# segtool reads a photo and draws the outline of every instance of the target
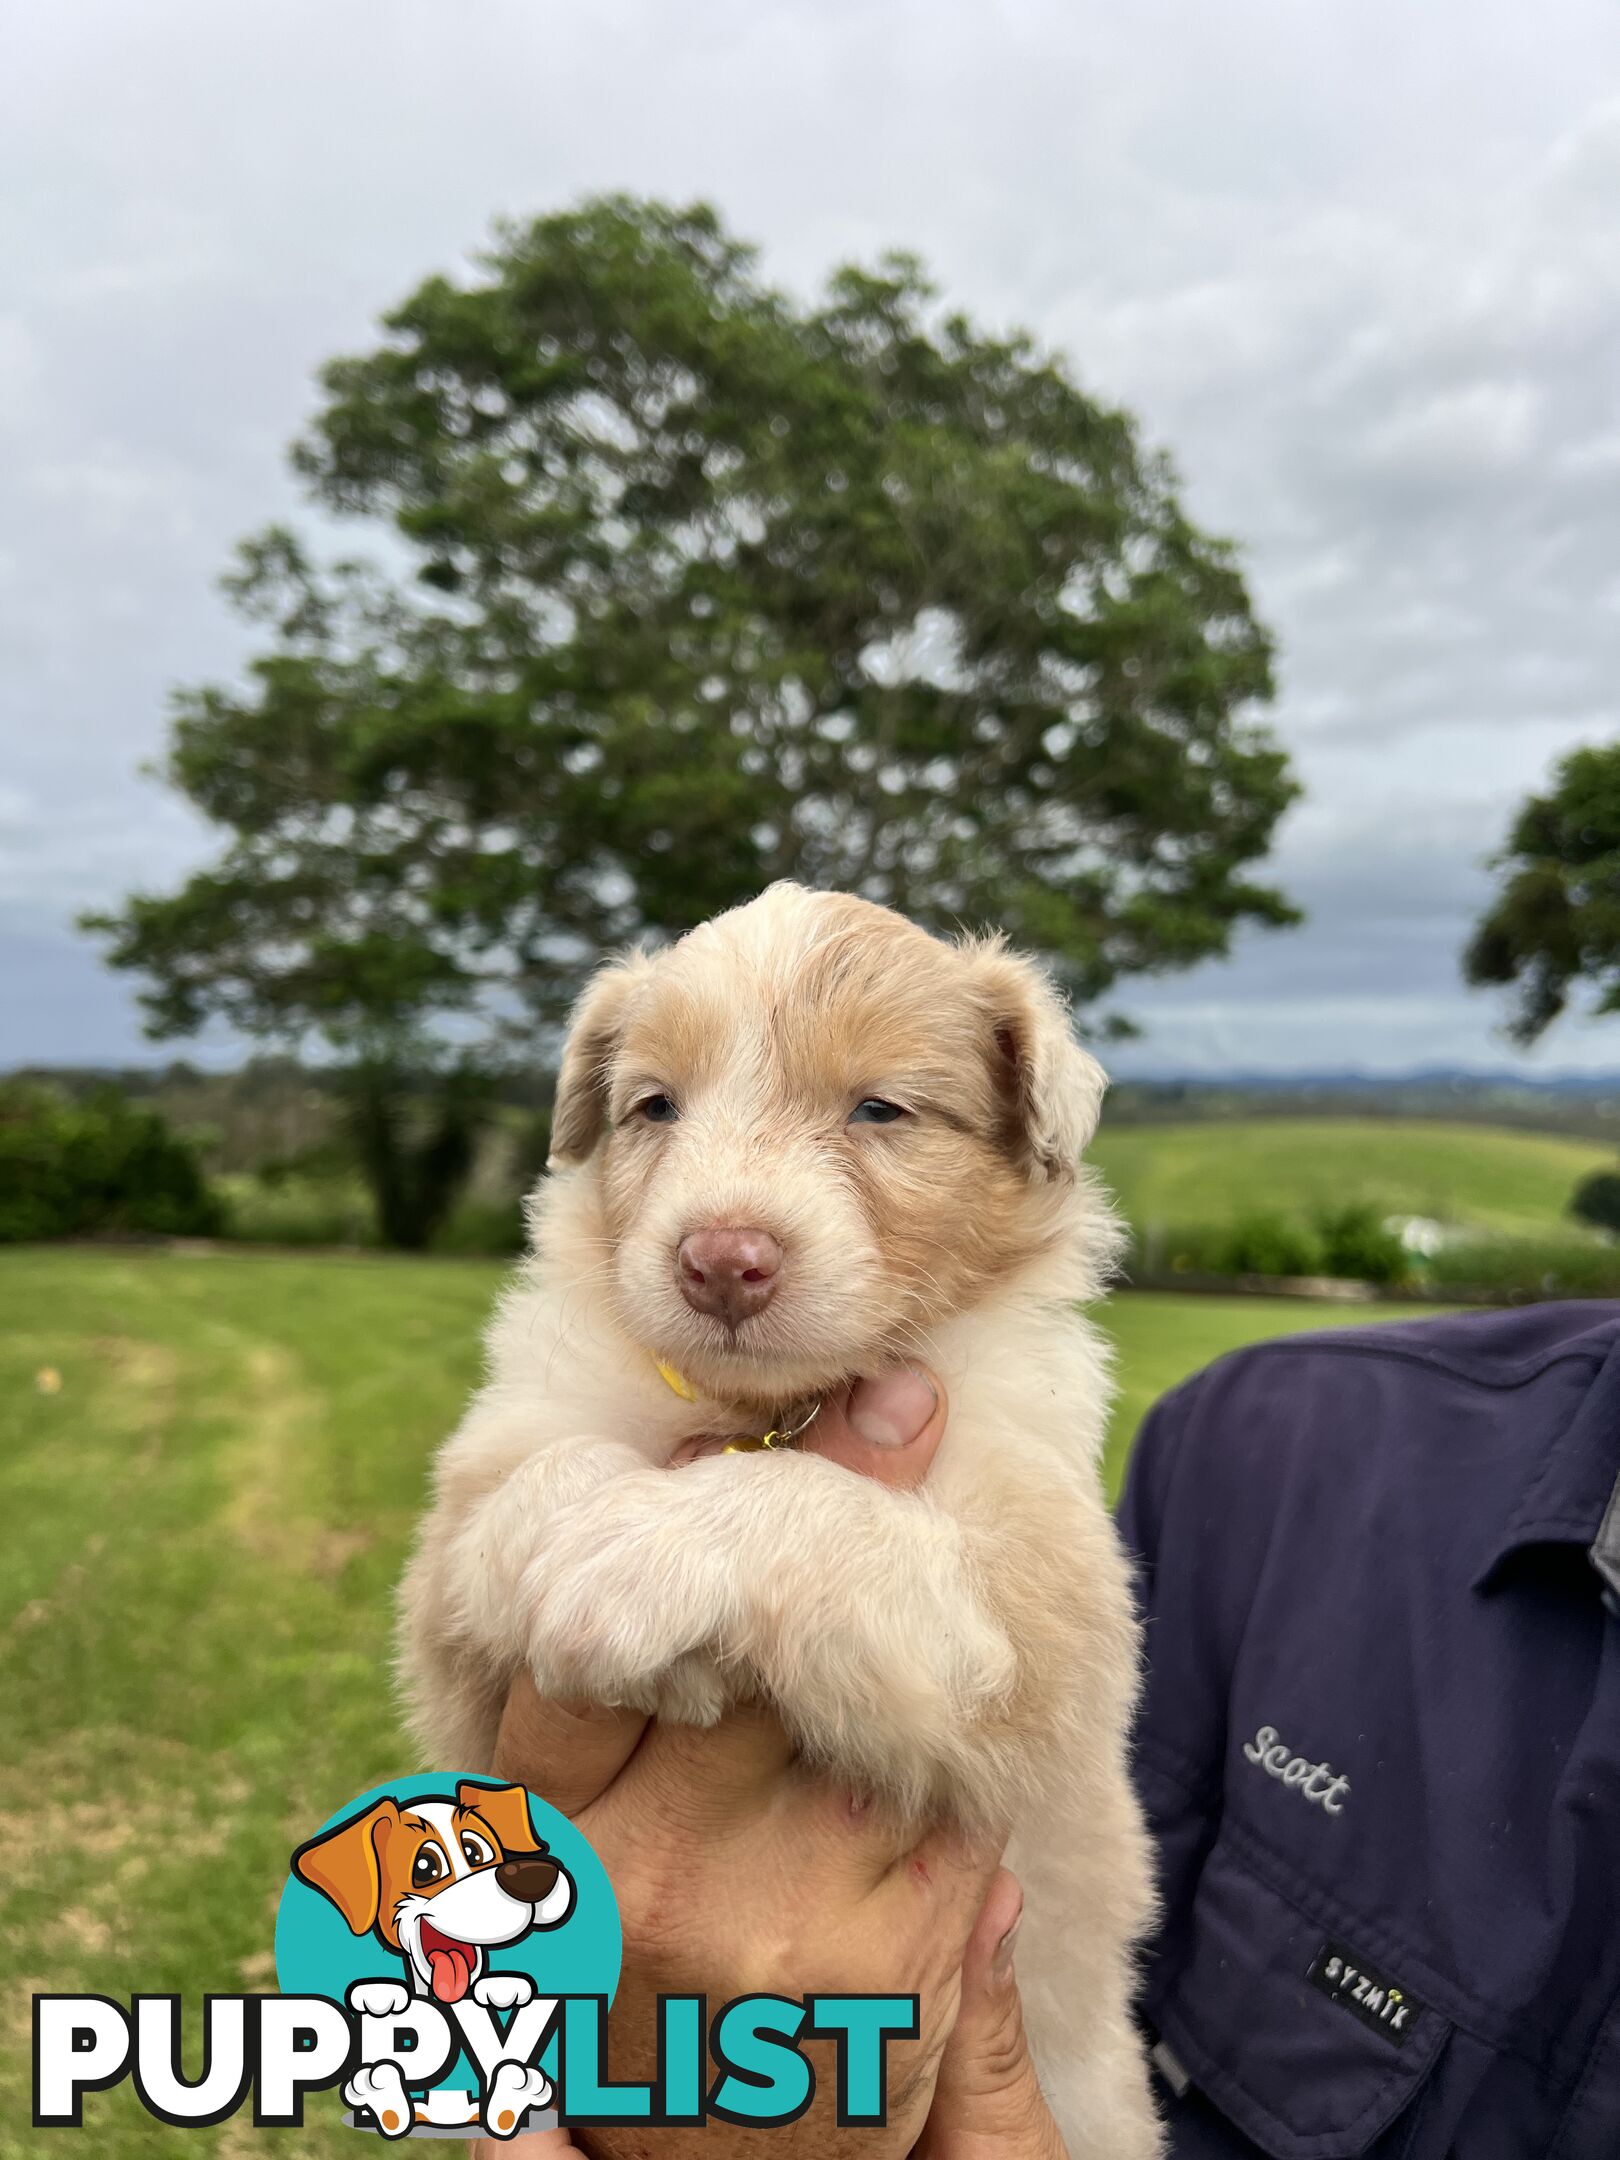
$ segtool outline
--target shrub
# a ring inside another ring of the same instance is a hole
[[[1568,1205],[1568,1212],[1577,1219],[1595,1227],[1611,1232],[1620,1232],[1620,1170],[1600,1170],[1590,1174],[1577,1185]]]
[[[437,1254],[453,1256],[508,1256],[522,1252],[527,1238],[522,1198],[498,1199],[473,1197],[462,1200],[433,1237],[430,1249]]]
[[[0,1082],[0,1243],[112,1232],[176,1235],[209,1235],[220,1227],[221,1213],[192,1145],[173,1133],[154,1111],[134,1105],[112,1088],[99,1089],[77,1103],[48,1086]]]
[[[1569,1234],[1532,1240],[1482,1236],[1449,1241],[1434,1257],[1427,1280],[1435,1292],[1483,1292],[1501,1299],[1532,1299],[1574,1297],[1611,1297],[1620,1294],[1620,1246]]]
[[[1132,1266],[1146,1274],[1189,1273],[1217,1277],[1293,1278],[1326,1275],[1387,1285],[1401,1281],[1407,1273],[1407,1257],[1396,1232],[1387,1229],[1374,1208],[1359,1204],[1323,1213],[1308,1225],[1278,1213],[1258,1212],[1226,1222],[1154,1229],[1136,1243]]]
[[[1318,1214],[1316,1225],[1321,1244],[1323,1272],[1331,1276],[1389,1286],[1401,1282],[1408,1272],[1408,1258],[1398,1233],[1388,1228],[1377,1210],[1369,1204],[1358,1203]]]
[[[1139,1245],[1140,1263],[1149,1272],[1189,1273],[1231,1277],[1250,1275],[1277,1277],[1308,1275],[1320,1272],[1322,1255],[1319,1243],[1309,1229],[1278,1215],[1259,1213],[1226,1223],[1193,1225],[1154,1231]]]
[[[375,1246],[378,1242],[375,1207],[358,1176],[351,1171],[330,1175],[309,1175],[280,1163],[255,1176],[232,1176],[221,1180],[226,1210],[226,1236],[243,1243],[307,1247],[324,1246]]]
[[[1234,1276],[1300,1277],[1321,1273],[1322,1255],[1319,1243],[1308,1228],[1279,1215],[1258,1213],[1236,1219],[1219,1233],[1213,1249],[1214,1272]]]

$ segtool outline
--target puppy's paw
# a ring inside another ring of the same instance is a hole
[[[354,2111],[369,2111],[384,2137],[396,2139],[410,2134],[414,2121],[414,2110],[398,2065],[391,2061],[359,2067],[343,2085],[343,2097]]]
[[[716,1724],[733,1697],[713,1657],[699,1651],[676,1658],[654,1683],[653,1714],[663,1722],[705,1727]]]
[[[540,1692],[658,1712],[667,1676],[715,1639],[727,1604],[717,1568],[687,1551],[660,1552],[652,1535],[638,1541],[629,1526],[617,1537],[583,1526],[577,1536],[560,1525],[552,1547],[535,1558],[524,1576],[521,1593],[527,1618],[524,1652]],[[673,1683],[676,1695],[694,1714],[689,1722],[712,1722],[715,1715],[713,1690],[681,1678]]]
[[[486,2008],[503,2012],[518,2008],[533,2000],[536,1992],[532,1979],[526,1974],[514,1972],[499,1972],[486,1975],[474,1983],[471,1991],[474,2001]]]
[[[501,2061],[492,2075],[482,2111],[483,2126],[487,2134],[503,2139],[517,2134],[529,2109],[546,2105],[552,2097],[551,2083],[537,2067],[510,2061]]]
[[[391,1980],[356,1981],[347,1991],[346,2000],[350,2009],[359,2014],[382,2018],[400,2015],[409,2007],[410,1993],[403,1983]]]
[[[867,1583],[861,1596],[841,1592],[836,1610],[814,1594],[797,1605],[791,1595],[774,1590],[752,1633],[748,1653],[789,1723],[816,1755],[908,1799],[920,1801],[959,1758],[976,1725],[1009,1696],[1016,1679],[1016,1657],[1003,1630],[980,1611],[953,1569],[899,1569],[880,1586]]]
[[[543,1604],[534,1613],[526,1635],[526,1662],[541,1695],[560,1699],[587,1700],[603,1706],[638,1709],[650,1715],[657,1711],[657,1679],[668,1660],[667,1652],[606,1615],[595,1621],[581,1616],[567,1616]]]

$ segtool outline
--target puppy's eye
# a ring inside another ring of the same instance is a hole
[[[486,1841],[474,1833],[464,1832],[461,1837],[461,1850],[470,1867],[476,1868],[488,1865],[496,1856]]]
[[[412,1867],[412,1887],[421,1888],[439,1881],[446,1873],[444,1858],[437,1846],[428,1843],[419,1849]]]
[[[664,1124],[675,1122],[680,1114],[670,1097],[660,1093],[645,1097],[634,1106],[634,1114],[651,1123]]]
[[[901,1106],[880,1098],[866,1098],[856,1105],[849,1117],[849,1123],[891,1124],[907,1114]]]

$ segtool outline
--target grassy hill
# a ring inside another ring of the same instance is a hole
[[[1104,1127],[1090,1152],[1134,1225],[1194,1224],[1268,1211],[1301,1218],[1318,1208],[1368,1201],[1382,1213],[1430,1216],[1448,1224],[1529,1237],[1563,1228],[1569,1193],[1589,1170],[1614,1164],[1614,1151],[1601,1143],[1512,1129],[1414,1120],[1282,1118]]]
[[[272,1986],[271,1921],[291,1848],[341,1801],[409,1764],[386,1677],[391,1601],[432,1454],[476,1378],[478,1333],[503,1269],[494,1263],[349,1256],[13,1248],[0,1252],[0,1516],[9,1531],[0,1586],[0,1697],[7,1705],[0,1811],[28,1827],[0,1866],[0,1936],[12,1982],[0,2028],[0,2155],[35,2149],[10,2127],[27,2122],[31,1991],[180,1991],[191,2016],[203,1992]],[[1103,1312],[1119,1347],[1122,1397],[1108,1462],[1115,1483],[1138,1418],[1154,1396],[1209,1358],[1242,1341],[1334,1319],[1321,1305],[1139,1296]],[[188,2136],[187,2152],[311,2159],[355,2151],[331,2104],[312,2102],[305,2130],[255,2132],[239,2122]],[[180,2149],[121,2092],[89,2097],[85,2119],[95,2153],[130,2160]]]

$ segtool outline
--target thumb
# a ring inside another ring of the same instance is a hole
[[[492,1766],[499,1775],[534,1792],[571,1818],[589,1808],[617,1778],[638,1746],[647,1725],[643,1712],[562,1702],[542,1697],[526,1670],[514,1677],[504,1708]]]
[[[1040,2089],[1024,2031],[1012,1958],[1024,1895],[1015,1877],[1003,1868],[992,1882],[964,1954],[960,2011],[943,2056],[929,2117],[914,2160],[1066,2160],[1063,2144]]]
[[[948,1412],[944,1390],[934,1375],[922,1367],[902,1366],[859,1380],[844,1393],[827,1401],[805,1433],[803,1447],[883,1484],[905,1490],[923,1483],[944,1433]]]

